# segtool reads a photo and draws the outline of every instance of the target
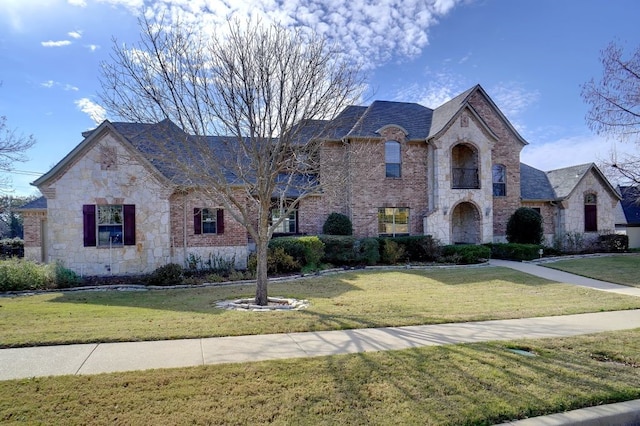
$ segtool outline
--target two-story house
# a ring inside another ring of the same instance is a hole
[[[434,110],[415,103],[376,101],[367,106],[349,106],[330,123],[331,132],[321,135],[320,174],[324,192],[302,200],[297,209],[279,225],[278,234],[318,234],[330,212],[339,212],[350,216],[356,236],[431,235],[446,244],[504,241],[508,219],[519,206],[535,207],[543,216],[548,240],[569,231],[593,233],[614,228],[614,208],[620,197],[594,164],[546,173],[520,163],[520,152],[527,143],[478,84]],[[165,162],[149,157],[145,143],[152,138],[188,139],[188,135],[168,120],[153,124],[105,122],[85,135],[84,140],[47,173],[34,182],[45,198],[23,209],[25,225],[25,255],[30,258],[45,261],[62,261],[67,267],[86,275],[147,273],[168,262],[183,263],[188,256],[234,258],[238,266],[243,266],[251,245],[246,231],[222,205],[200,197],[197,191],[185,192],[178,189]]]

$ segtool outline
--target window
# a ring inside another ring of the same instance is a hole
[[[386,141],[385,144],[385,152],[386,174],[386,178],[401,178],[401,156],[400,143],[396,141]]]
[[[281,221],[274,229],[274,233],[278,234],[287,233],[297,233],[297,210],[293,210]],[[271,225],[275,224],[283,216],[285,212],[279,208],[275,208],[271,210]]]
[[[478,154],[476,149],[472,145],[466,144],[459,144],[454,146],[451,153],[452,157],[452,189],[479,189],[480,187],[478,164]]]
[[[596,194],[590,193],[584,195],[584,212],[585,232],[597,232],[597,198]]]
[[[223,209],[195,208],[194,211],[194,234],[220,234],[224,233],[224,213]]]
[[[506,196],[506,167],[502,165],[494,165],[492,168],[493,190],[493,196]]]
[[[409,235],[409,208],[378,208],[378,231],[380,236],[386,236]]]
[[[135,205],[83,205],[83,241],[85,247],[95,246],[102,247],[106,247],[128,245],[135,245]]]

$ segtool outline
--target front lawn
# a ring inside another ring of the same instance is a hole
[[[215,307],[217,301],[254,295],[254,285],[134,292],[110,291],[57,292],[30,296],[0,298],[0,347],[72,343],[150,340],[361,328],[518,318],[640,308],[640,298],[609,293],[556,283],[504,268],[477,267],[434,270],[359,271],[269,285],[269,295],[308,299],[312,306],[302,311],[262,313],[227,311]]]
[[[278,425],[364,425],[368,424],[437,425],[485,425],[590,406],[640,398],[640,329],[558,339],[525,340],[516,342],[495,342],[420,348],[406,350],[301,359],[85,376],[67,376],[0,381],[0,421],[4,424],[26,424],[109,425],[113,424]],[[525,349],[538,356],[530,357],[510,352],[512,348]]]
[[[640,254],[632,255],[616,255],[601,257],[580,258],[563,260],[542,265],[547,267],[557,269],[595,279],[629,286],[640,287]]]

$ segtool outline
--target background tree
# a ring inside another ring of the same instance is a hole
[[[168,23],[163,18],[153,21],[145,18],[140,21],[141,39],[135,47],[114,43],[111,61],[102,64],[101,99],[107,110],[126,120],[138,122],[156,122],[168,118],[192,136],[166,143],[166,138],[158,137],[158,143],[145,149],[155,154],[158,164],[173,168],[174,184],[183,191],[198,190],[216,202],[221,202],[229,213],[246,228],[256,245],[257,257],[256,304],[267,305],[267,257],[268,243],[277,225],[307,197],[322,191],[322,182],[318,179],[321,140],[317,137],[330,131],[326,126],[343,108],[358,99],[362,85],[358,67],[343,61],[340,52],[319,35],[254,21],[230,21],[224,33],[204,34],[193,30],[178,20]],[[270,211],[275,206],[283,210],[279,221],[271,224]],[[219,136],[214,142],[207,135]]]
[[[23,238],[23,219],[21,215],[14,210],[33,200],[38,196],[28,196],[0,195],[0,239],[5,238]]]
[[[607,136],[619,141],[633,143],[640,146],[640,46],[627,58],[623,56],[623,48],[615,43],[610,43],[601,53],[601,61],[603,68],[602,78],[597,81],[592,79],[582,86],[582,96],[584,100],[590,107],[586,117],[589,127],[598,134]],[[619,157],[614,152],[611,157],[604,165],[613,168],[618,175],[631,183],[640,184],[640,154],[625,154]]]

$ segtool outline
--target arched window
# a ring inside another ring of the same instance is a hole
[[[386,178],[401,178],[401,152],[400,143],[396,141],[386,141],[385,144],[385,152],[386,174]]]
[[[593,193],[589,193],[584,195],[584,228],[585,232],[597,232],[597,195]]]
[[[469,144],[465,144],[461,143],[454,146],[451,152],[452,170],[452,189],[476,189],[480,188],[478,168],[478,153],[475,147]]]
[[[506,167],[502,165],[497,164],[492,167],[493,191],[493,196],[506,196]]]

